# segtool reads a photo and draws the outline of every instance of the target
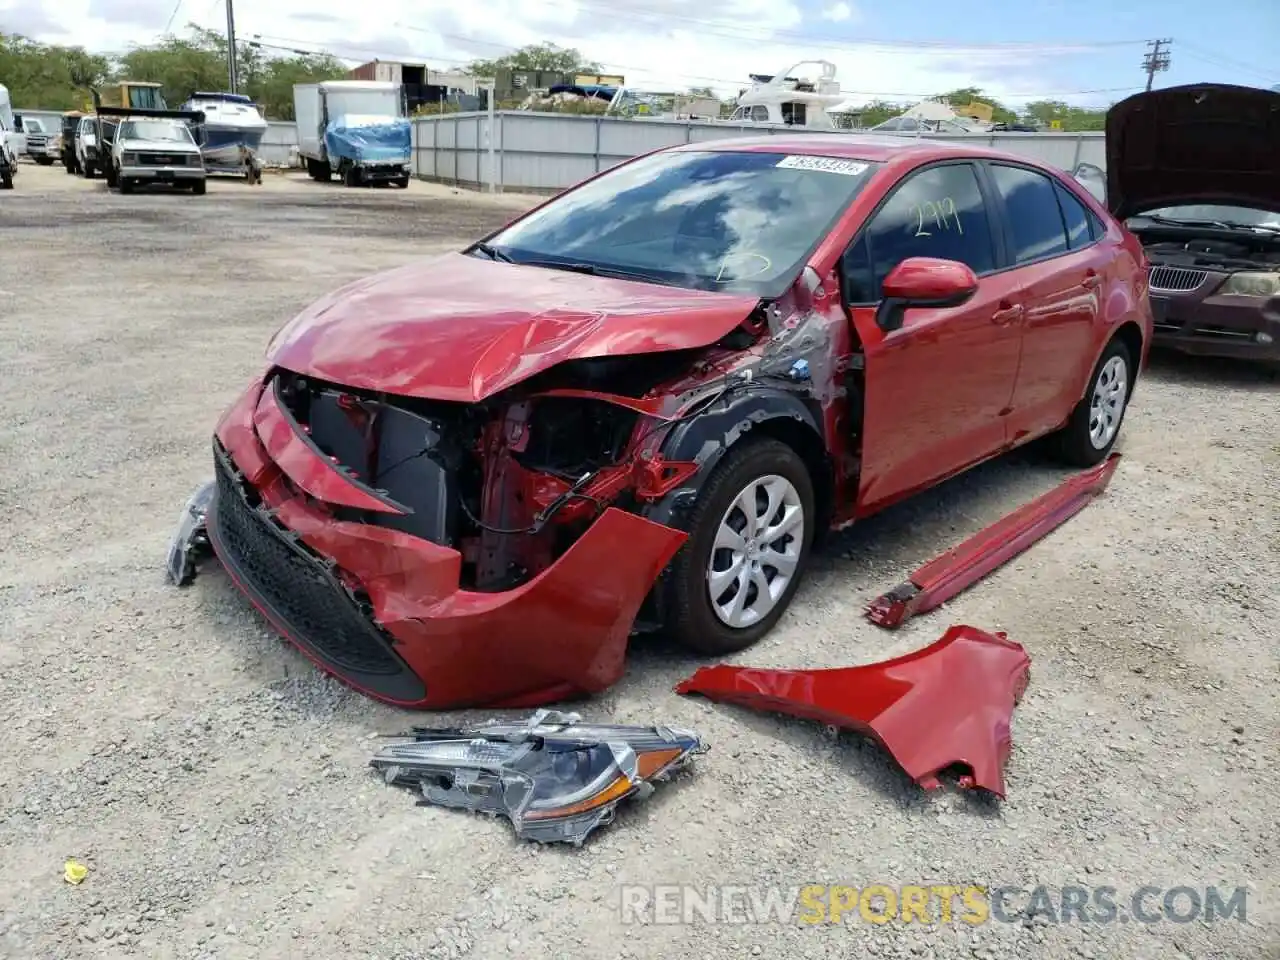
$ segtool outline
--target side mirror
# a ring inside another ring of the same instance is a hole
[[[914,257],[901,261],[885,278],[882,288],[882,299],[876,314],[877,325],[887,333],[902,327],[906,309],[916,307],[942,308],[960,306],[969,300],[977,290],[978,278],[970,267],[958,261],[926,257]]]

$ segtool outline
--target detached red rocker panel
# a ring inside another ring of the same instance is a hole
[[[1027,549],[1071,518],[1104,492],[1122,456],[1114,452],[1099,465],[1071,476],[1051,491],[1028,503],[916,570],[907,581],[876,598],[866,608],[866,616],[872,623],[894,630],[913,615],[935,609]]]
[[[1010,717],[1028,682],[1030,660],[1023,647],[1000,634],[990,634],[970,626],[953,626],[933,645],[898,658],[865,666],[812,670],[775,670],[719,665],[702,668],[676,687],[676,693],[693,694],[758,710],[776,712],[860,732],[878,739],[912,778],[926,790],[939,787],[938,772],[959,765],[970,771],[959,780],[963,788],[980,787],[1004,798],[1003,767],[1011,751]]]
[[[209,540],[227,573],[275,627],[320,667],[371,697],[400,706],[437,709],[480,705],[522,708],[608,688],[622,676],[628,635],[645,594],[686,538],[684,533],[611,507],[553,564],[522,586],[503,592],[473,592],[459,588],[460,553],[393,529],[339,520],[300,491],[323,491],[335,498],[334,486],[347,481],[312,447],[287,434],[277,407],[259,391],[249,390],[219,423],[215,446],[216,491],[208,516]],[[263,440],[278,450],[283,464],[274,462]],[[293,568],[288,578],[272,572]]]

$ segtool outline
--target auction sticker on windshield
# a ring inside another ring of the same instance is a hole
[[[833,173],[850,176],[859,176],[868,169],[869,165],[860,161],[820,156],[800,155],[788,155],[776,164],[778,168],[801,169]]]

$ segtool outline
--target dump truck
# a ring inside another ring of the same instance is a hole
[[[329,81],[294,85],[295,116],[300,155],[311,178],[326,182],[336,173],[347,186],[382,183],[391,183],[403,188],[408,186],[410,177],[411,134],[403,85],[389,82],[357,81]]]

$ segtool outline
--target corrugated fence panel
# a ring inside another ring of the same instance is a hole
[[[291,166],[297,163],[296,150],[298,143],[296,123],[273,121],[269,122],[258,152],[263,163],[269,166]]]
[[[667,146],[747,136],[817,134],[829,132],[773,126],[741,126],[703,122],[622,119],[512,111],[498,112],[494,144],[495,184],[499,190],[550,191],[563,189],[631,157]],[[488,115],[483,112],[414,118],[414,170],[420,176],[466,186],[485,188],[490,179]],[[940,135],[930,138],[1002,150],[1069,170],[1084,162],[1105,168],[1105,147],[1103,133],[995,133],[967,135]],[[263,142],[262,157],[269,164],[288,164],[297,141],[294,123],[271,122]],[[58,116],[45,111],[27,111],[31,116]]]

